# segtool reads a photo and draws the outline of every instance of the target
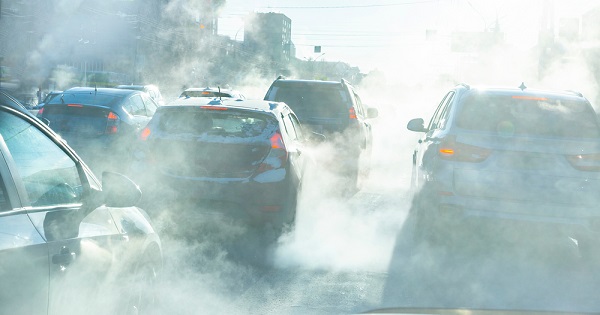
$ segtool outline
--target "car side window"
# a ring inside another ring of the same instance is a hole
[[[354,96],[356,100],[356,105],[357,109],[356,109],[359,115],[363,117],[365,116],[364,109],[362,102],[359,96],[354,92]]]
[[[294,115],[290,114],[289,117],[289,118],[296,133],[298,139],[304,139],[302,128],[302,127],[298,120]]]
[[[288,134],[293,140],[297,140],[298,138],[298,136],[295,130],[292,122],[290,119],[290,115],[288,114],[286,115],[284,115],[282,120],[283,120],[285,128]]]
[[[131,96],[130,101],[132,106],[132,110],[131,114],[134,115],[143,116],[147,116],[146,110],[145,107],[144,102],[142,99],[141,95],[138,94]]]
[[[454,92],[451,92],[451,93],[447,99],[440,115],[440,118],[438,124],[438,129],[445,129],[447,121],[449,116],[450,110],[452,106],[451,105],[454,96]]]
[[[0,111],[0,132],[6,144],[19,173],[13,176],[19,176],[23,183],[28,198],[32,206],[43,206],[78,203],[81,201],[82,185],[76,163],[55,143],[49,137],[36,127],[23,119],[5,111]]]
[[[4,180],[1,174],[0,175],[0,212],[10,210],[11,208],[7,195],[6,188],[4,184]]]
[[[439,104],[433,116],[432,117],[428,127],[428,130],[433,130],[438,129],[438,127],[439,121],[445,105],[448,99],[454,92],[452,91],[448,93],[447,93]]]
[[[153,99],[145,95],[142,96],[146,111],[146,115],[151,117],[152,116],[153,116],[156,111],[157,107],[156,103],[153,100]]]

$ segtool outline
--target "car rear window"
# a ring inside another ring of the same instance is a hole
[[[240,111],[228,110],[211,110],[179,108],[179,110],[175,109],[165,110],[160,114],[158,127],[161,132],[172,134],[190,134],[199,135],[204,134],[243,138],[259,137],[263,136],[266,138],[276,130],[278,125],[277,121],[273,118],[263,114]]]
[[[92,92],[88,93],[70,93],[66,92],[59,97],[54,97],[48,104],[76,104],[93,105],[97,105],[110,106],[115,103],[124,96],[115,95],[101,94]]]
[[[600,137],[600,128],[594,111],[589,103],[585,101],[547,97],[512,95],[469,95],[458,112],[457,121],[457,126],[466,129],[499,133],[509,135],[528,135],[548,137],[583,138],[595,138]]]
[[[273,101],[283,102],[290,106],[300,120],[315,118],[338,118],[348,115],[348,97],[344,90],[341,86],[329,85],[284,85],[274,87],[270,94],[274,94],[274,99],[269,99]]]

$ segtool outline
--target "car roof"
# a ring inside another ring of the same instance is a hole
[[[331,81],[317,80],[295,79],[278,79],[273,82],[273,85],[303,85],[301,84],[308,85],[342,85],[342,81]]]
[[[179,98],[161,107],[162,108],[185,107],[211,106],[232,108],[267,112],[274,112],[286,105],[280,102],[275,102],[260,100],[246,100],[226,98],[221,99],[217,98]]]
[[[512,95],[535,96],[542,96],[554,98],[587,100],[581,93],[575,91],[565,90],[536,89],[534,88],[524,88],[500,86],[476,86],[460,85],[459,88],[463,88],[468,91],[467,94],[476,93],[481,93],[499,95]]]
[[[91,93],[96,93],[103,94],[120,96],[124,96],[130,94],[137,93],[140,91],[128,89],[108,88],[103,88],[81,87],[74,87],[67,90],[63,91],[63,93],[72,93],[76,94]]]
[[[222,88],[219,90],[219,88],[211,87],[207,87],[201,88],[191,87],[193,88],[188,88],[184,90],[184,92],[189,91],[203,91],[218,92],[220,91],[222,93],[232,92],[237,93],[236,91],[230,89]]]

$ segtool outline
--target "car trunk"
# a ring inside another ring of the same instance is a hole
[[[598,193],[600,189],[600,172],[584,169],[598,163],[594,154],[600,153],[600,147],[597,141],[580,139],[554,139],[534,137],[508,137],[471,134],[464,134],[456,138],[457,142],[474,147],[489,149],[489,155],[484,161],[477,163],[454,162],[453,181],[456,193],[460,195],[505,201],[530,202],[534,204],[543,204],[596,205],[600,200]],[[538,207],[531,207],[525,211],[532,213],[539,212],[548,215],[545,210]],[[588,158],[592,157],[590,161],[571,161],[579,157]],[[522,208],[513,210],[522,212]]]
[[[110,108],[106,107],[82,105],[64,104],[49,104],[44,107],[43,117],[49,120],[51,128],[61,135],[64,138],[68,140],[71,138],[93,138],[106,134],[109,121]]]
[[[250,176],[256,171],[271,149],[270,137],[277,128],[277,121],[266,115],[232,110],[222,111],[180,107],[173,110],[165,110],[160,113],[158,126],[154,124],[149,127],[157,129],[150,145],[152,151],[151,155],[163,173],[173,176],[184,177],[245,178]]]

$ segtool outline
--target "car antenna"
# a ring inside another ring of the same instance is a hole
[[[222,96],[220,86],[218,86],[219,98],[220,102],[222,102]]]
[[[522,91],[527,88],[524,83],[523,81],[519,87],[519,89],[523,90]]]
[[[95,95],[97,92],[97,84],[95,84],[94,87]]]

